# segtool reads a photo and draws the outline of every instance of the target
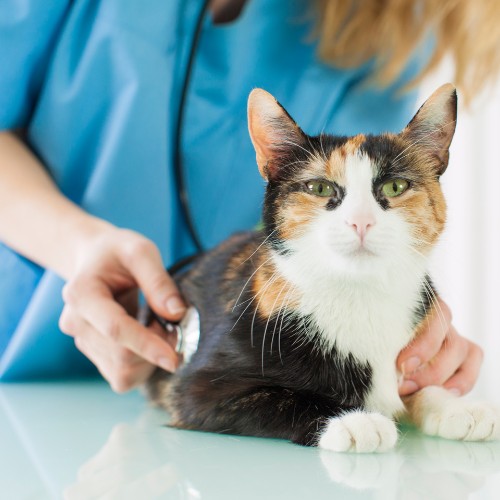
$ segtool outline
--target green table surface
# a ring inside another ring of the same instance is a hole
[[[168,418],[163,412],[150,407],[139,391],[123,395],[115,395],[104,382],[96,380],[0,385],[0,499],[7,500],[67,498],[71,499],[239,499],[439,499],[448,500],[471,499],[500,499],[500,443],[462,443],[427,437],[409,428],[401,428],[401,438],[394,452],[367,455],[339,454],[294,445],[284,441],[212,434],[171,429],[166,426]]]

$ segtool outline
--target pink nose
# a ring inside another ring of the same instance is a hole
[[[375,220],[373,216],[369,215],[359,215],[348,218],[345,223],[352,227],[357,233],[362,241],[363,241],[369,228],[373,227],[375,224]]]

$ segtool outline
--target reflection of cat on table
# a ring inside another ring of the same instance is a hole
[[[413,431],[405,431],[396,453],[382,454],[335,454],[322,450],[318,458],[307,449],[292,446],[283,442],[224,437],[203,433],[181,433],[161,426],[165,416],[155,411],[147,411],[136,424],[119,424],[114,427],[102,448],[80,468],[75,482],[65,490],[64,499],[77,500],[95,497],[124,500],[165,496],[175,498],[239,498],[243,499],[269,498],[297,498],[342,498],[363,499],[369,493],[373,499],[388,500],[400,500],[414,497],[415,493],[430,500],[446,498],[463,499],[483,487],[485,475],[500,471],[500,443],[466,443],[425,437]]]

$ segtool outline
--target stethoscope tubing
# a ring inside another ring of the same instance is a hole
[[[202,33],[204,21],[209,8],[210,0],[204,0],[197,19],[194,33],[191,42],[188,60],[184,76],[180,98],[175,130],[174,151],[174,171],[177,190],[181,209],[185,223],[194,245],[198,253],[202,253],[204,249],[200,235],[196,228],[193,215],[190,206],[187,186],[182,154],[182,137],[187,99],[198,48]]]

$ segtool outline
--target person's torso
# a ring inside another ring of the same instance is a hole
[[[174,170],[175,127],[180,95],[195,26],[203,0],[168,1],[76,0],[69,4],[50,53],[43,83],[36,96],[27,128],[29,141],[64,194],[86,210],[117,225],[139,231],[159,245],[166,266],[195,250],[183,222]],[[246,123],[246,99],[252,87],[264,87],[282,102],[308,134],[327,132],[345,134],[400,128],[414,97],[403,98],[396,114],[380,114],[373,119],[374,129],[366,131],[362,118],[366,104],[376,101],[359,86],[370,66],[344,71],[317,60],[312,2],[305,0],[248,0],[238,19],[226,25],[214,25],[210,16],[205,17],[185,111],[185,125],[182,135],[182,153],[190,207],[203,244],[209,248],[237,230],[250,228],[259,221],[264,184],[258,173]],[[4,339],[14,338],[0,364],[0,376],[20,377],[41,373],[58,373],[75,367],[76,352],[71,342],[60,335],[56,324],[62,308],[61,291],[62,281],[52,273],[38,268],[2,246],[0,251],[10,258],[0,258],[0,274],[5,276],[0,292],[3,322],[0,326]],[[33,352],[33,345],[47,353],[43,359]],[[14,284],[20,293],[11,294]]]

